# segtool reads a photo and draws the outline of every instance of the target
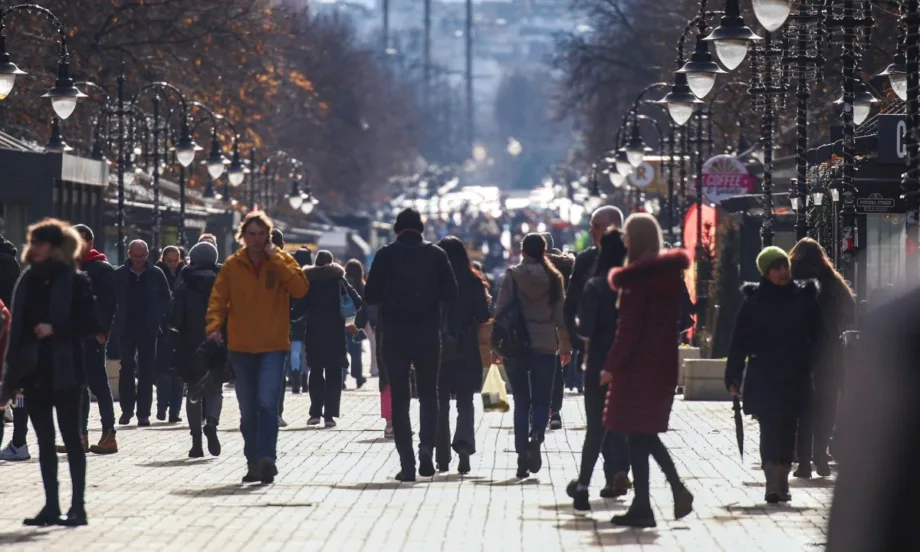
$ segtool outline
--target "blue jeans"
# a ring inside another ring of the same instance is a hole
[[[236,392],[240,408],[241,422],[241,432],[244,439],[244,453],[248,462],[253,463],[265,457],[275,462],[278,431],[278,412],[279,396],[282,391],[284,364],[287,351],[256,353],[230,352],[230,357],[236,373]]]
[[[291,372],[293,373],[301,371],[303,356],[304,345],[303,341],[295,341],[297,340],[291,342],[290,358],[291,364]]]
[[[511,385],[514,402],[514,417],[515,451],[520,454],[528,451],[528,444],[531,439],[542,443],[549,420],[553,386],[557,368],[556,354],[531,353],[526,357],[512,361],[507,370]]]

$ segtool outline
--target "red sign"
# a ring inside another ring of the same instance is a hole
[[[756,178],[749,174],[745,166],[737,157],[730,155],[719,155],[713,157],[706,162],[703,168],[703,188],[704,196],[709,203],[719,205],[723,199],[748,194],[753,192]]]

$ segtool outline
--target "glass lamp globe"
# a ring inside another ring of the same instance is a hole
[[[824,192],[822,191],[816,191],[812,193],[812,197],[813,203],[816,206],[821,206],[823,202]]]
[[[903,101],[907,101],[907,77],[906,73],[891,73],[889,76],[891,86],[898,98]]]
[[[207,162],[207,169],[210,176],[213,180],[217,180],[223,174],[224,170],[224,166],[223,159],[212,159]]]
[[[688,84],[692,93],[699,98],[704,98],[710,93],[714,86],[716,81],[716,74],[705,72],[697,72],[699,73],[688,72],[687,75]]]
[[[868,117],[871,112],[871,108],[872,104],[868,102],[858,101],[854,103],[854,122],[856,126],[863,124]]]
[[[11,92],[15,84],[16,74],[10,74],[0,73],[0,100],[6,99]]]
[[[695,108],[694,103],[686,102],[675,102],[673,103],[668,103],[667,107],[669,114],[676,125],[681,126],[687,123],[692,116]]]
[[[769,32],[774,32],[780,29],[789,17],[791,9],[792,0],[752,0],[753,9],[757,19],[764,28]]]
[[[306,215],[309,215],[314,209],[314,203],[311,197],[303,202],[301,208],[301,212]]]
[[[189,167],[194,161],[196,153],[195,148],[189,146],[181,145],[176,147],[176,155],[179,162],[183,167]],[[210,172],[210,166],[209,169]]]
[[[51,100],[53,109],[60,119],[65,120],[72,115],[75,110],[77,103],[77,97],[52,97]]]
[[[634,171],[633,166],[629,162],[626,154],[622,151],[623,155],[618,155],[615,165],[616,165],[616,171],[624,178],[629,175]]]
[[[725,67],[730,71],[735,69],[742,64],[748,52],[750,41],[737,39],[726,39],[724,40],[715,40],[715,51],[716,55]]]
[[[304,202],[304,197],[300,194],[295,194],[297,195],[292,195],[287,198],[292,209],[296,210],[301,209]]]
[[[611,183],[616,189],[622,186],[626,178],[617,171],[613,171],[608,174]]]
[[[232,186],[236,187],[242,184],[245,178],[245,172],[241,168],[237,169],[233,167],[231,167],[228,172],[228,177],[229,181]]]

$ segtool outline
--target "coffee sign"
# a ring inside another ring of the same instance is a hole
[[[703,190],[704,196],[709,203],[719,205],[724,199],[752,193],[754,189],[755,179],[747,170],[743,163],[736,157],[732,155],[717,155],[708,160],[703,167]]]

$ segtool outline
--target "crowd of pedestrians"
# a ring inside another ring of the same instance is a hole
[[[26,525],[85,525],[86,453],[117,454],[115,411],[105,359],[120,358],[118,425],[150,426],[154,406],[157,421],[180,423],[183,400],[191,439],[190,458],[222,454],[219,436],[224,384],[234,382],[246,463],[242,483],[272,483],[278,475],[277,444],[287,385],[293,394],[309,393],[309,418],[300,423],[324,429],[336,428],[349,367],[358,389],[366,383],[363,359],[365,341],[371,350],[370,375],[379,376],[381,415],[399,456],[398,482],[448,472],[455,455],[459,474],[469,474],[476,449],[474,402],[488,370],[499,365],[512,395],[517,478],[527,478],[542,471],[546,432],[561,428],[564,387],[577,388],[583,398],[587,425],[578,477],[566,488],[576,510],[591,510],[589,490],[598,458],[603,456],[603,498],[633,496],[629,510],[612,521],[621,526],[655,527],[649,495],[649,456],[655,459],[671,486],[676,520],[689,515],[694,502],[659,434],[667,431],[678,378],[678,342],[691,323],[684,274],[691,262],[683,249],[668,249],[657,221],[646,213],[625,217],[609,205],[592,213],[590,234],[594,244],[576,257],[556,249],[550,234],[527,233],[520,242],[520,258],[493,288],[462,239],[452,236],[428,243],[422,215],[410,208],[397,215],[395,240],[378,251],[366,275],[359,260],[340,264],[329,251],[285,251],[284,236],[261,211],[248,214],[238,228],[239,249],[221,264],[214,236],[205,233],[187,253],[179,246],[165,247],[154,264],[146,242],[130,242],[127,262],[114,268],[95,247],[91,228],[49,218],[30,227],[21,273],[15,246],[0,240],[0,353],[6,353],[0,404],[12,403],[13,434],[0,460],[28,460],[27,421],[32,420],[47,503]],[[759,421],[767,502],[790,501],[788,478],[797,454],[796,477],[826,476],[839,380],[839,334],[854,308],[853,296],[816,241],[803,240],[790,253],[767,247],[756,260],[762,280],[746,287],[727,362],[725,385]],[[71,509],[62,517],[58,498],[57,453],[67,453],[73,488]],[[97,403],[103,433],[91,447],[87,429],[92,395]],[[420,410],[417,455],[410,419],[411,400],[417,397]],[[56,446],[52,412],[56,411],[63,445]],[[457,407],[452,434],[451,400]]]

